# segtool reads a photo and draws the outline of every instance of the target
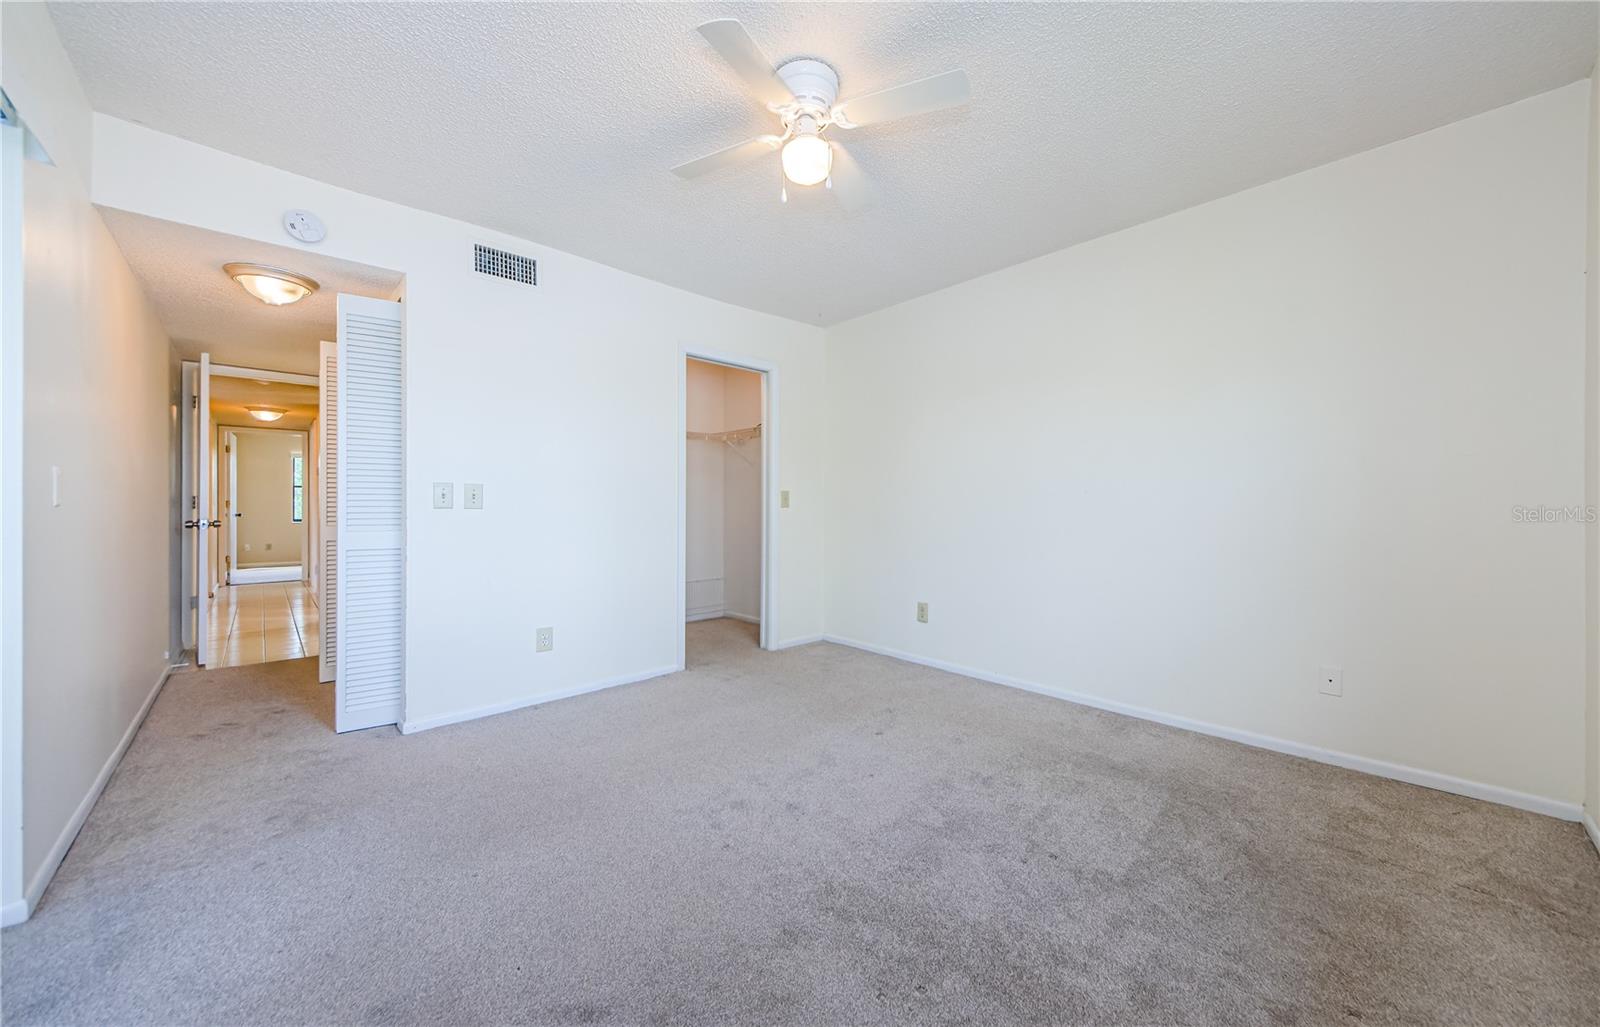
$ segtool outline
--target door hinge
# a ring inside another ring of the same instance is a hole
[[[195,610],[198,606],[198,596],[190,596],[188,599],[189,607]]]
[[[191,398],[191,409],[198,409],[198,396],[194,394]]]

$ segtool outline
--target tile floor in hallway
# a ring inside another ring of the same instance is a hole
[[[220,587],[210,602],[208,612],[208,668],[228,667],[315,656],[319,651],[319,611],[313,591],[304,583],[299,581],[228,586]]]

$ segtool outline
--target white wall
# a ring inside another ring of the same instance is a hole
[[[1586,84],[1575,85],[978,279],[829,330],[827,633],[1025,683],[1461,778],[1540,798],[1533,804],[1574,815],[1583,795],[1584,531],[1578,523],[1516,523],[1513,506],[1581,504],[1584,494],[1584,205]],[[1343,698],[1317,693],[1321,665],[1343,666]],[[931,602],[930,624],[915,623],[916,601]]]
[[[24,487],[22,436],[23,389],[22,244],[23,203],[22,192],[24,137],[21,127],[0,124],[0,926],[20,921],[26,916],[23,846],[22,652],[22,577],[23,547],[21,509]]]
[[[22,180],[23,445],[22,758],[22,873],[28,902],[36,901],[165,671],[173,626],[167,601],[177,538],[170,461],[174,383],[178,365],[163,329],[86,192],[90,111],[76,87],[42,5],[4,5],[3,85],[58,164],[27,163]],[[60,468],[60,504],[52,503],[52,468]]]
[[[1596,66],[1590,80],[1588,118],[1588,206],[1586,250],[1587,281],[1586,352],[1586,503],[1591,511],[1600,511],[1600,65]],[[1592,521],[1586,527],[1587,693],[1586,740],[1585,807],[1591,837],[1600,848],[1600,521]]]
[[[407,721],[418,727],[673,668],[682,634],[677,602],[679,381],[683,345],[771,363],[780,368],[783,426],[777,473],[793,504],[778,517],[776,617],[771,636],[781,644],[816,636],[822,629],[822,485],[824,354],[821,329],[711,301],[527,242],[306,179],[100,115],[95,130],[94,198],[104,205],[289,246],[279,222],[285,208],[316,210],[330,228],[322,253],[405,272],[407,411]],[[539,285],[530,289],[472,271],[474,241],[507,248],[539,259]],[[485,483],[485,510],[435,511],[429,499],[433,481]],[[534,655],[533,628],[555,626],[555,651]]]

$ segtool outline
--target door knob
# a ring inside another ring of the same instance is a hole
[[[209,526],[215,528],[221,527],[222,523],[220,519],[209,521]]]
[[[191,519],[183,521],[183,526],[187,529],[192,529],[200,527],[200,522]]]

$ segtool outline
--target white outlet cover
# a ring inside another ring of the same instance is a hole
[[[463,486],[464,509],[483,509],[483,485],[479,483],[468,483]]]
[[[305,210],[296,209],[285,212],[283,219],[284,230],[293,238],[304,243],[319,243],[326,238],[326,228],[322,221],[314,214]]]
[[[434,482],[433,487],[433,505],[435,509],[450,509],[453,505],[453,482]]]

